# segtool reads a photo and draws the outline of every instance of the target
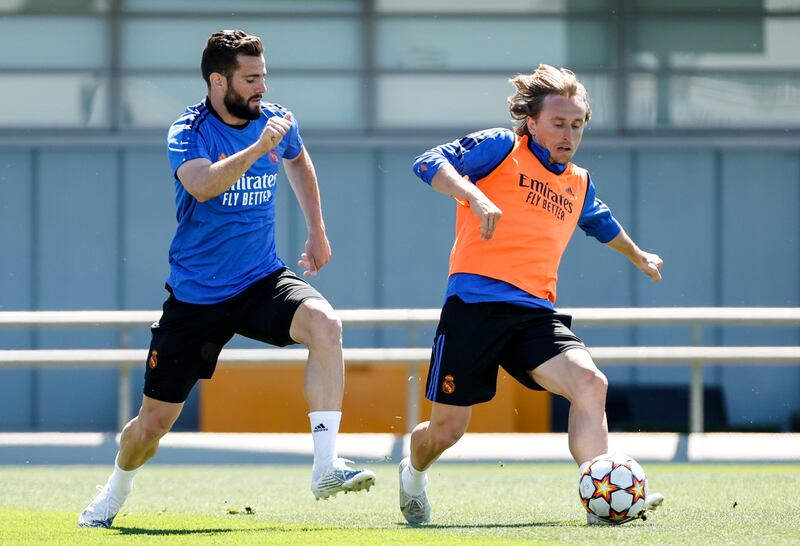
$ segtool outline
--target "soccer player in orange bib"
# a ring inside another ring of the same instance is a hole
[[[451,253],[447,292],[433,346],[425,396],[432,402],[431,420],[418,424],[412,433],[410,456],[400,462],[400,509],[406,520],[414,525],[431,521],[431,507],[425,491],[428,481],[426,471],[440,455],[459,440],[469,425],[472,405],[494,398],[499,365],[526,387],[562,395],[570,402],[568,433],[570,452],[582,471],[595,456],[608,452],[608,430],[605,412],[607,379],[594,363],[581,340],[570,330],[571,318],[555,310],[558,265],[576,226],[626,257],[651,280],[660,281],[663,260],[656,254],[643,251],[633,242],[597,195],[589,172],[571,163],[592,114],[586,90],[571,71],[542,64],[532,75],[520,75],[511,80],[517,91],[509,98],[509,110],[516,123],[515,131],[500,128],[481,131],[424,152],[414,163],[415,173],[437,191],[457,200],[456,237]],[[645,510],[655,509],[663,500],[662,494],[648,493]],[[588,524],[603,523],[589,516]]]

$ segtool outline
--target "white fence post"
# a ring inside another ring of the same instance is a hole
[[[132,417],[131,390],[132,381],[131,380],[131,365],[122,365],[118,371],[118,389],[117,412],[117,431],[121,431],[122,429]]]
[[[703,363],[701,360],[694,360],[691,364],[690,393],[689,406],[689,431],[693,433],[702,433],[704,430],[704,396]],[[702,341],[702,326],[696,324],[692,326],[692,341],[694,346],[700,346]]]

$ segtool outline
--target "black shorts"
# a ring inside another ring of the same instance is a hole
[[[213,304],[194,304],[178,301],[170,289],[170,295],[163,305],[162,318],[151,327],[152,337],[146,365],[144,391],[146,396],[162,401],[176,403],[184,402],[198,379],[212,378],[221,349],[236,333],[250,338],[281,347],[295,343],[288,332],[296,310],[307,298],[324,298],[304,280],[287,269],[281,269],[256,282],[241,293],[225,301]]]
[[[499,302],[464,303],[457,295],[447,299],[442,311],[433,346],[426,388],[426,398],[437,403],[460,406],[469,406],[491,400],[495,394],[499,366],[523,385],[533,390],[544,390],[528,373],[548,360],[572,348],[586,349],[583,343],[570,329],[571,316],[542,309],[531,308]]]

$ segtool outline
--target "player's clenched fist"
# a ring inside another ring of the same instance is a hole
[[[269,119],[258,141],[263,147],[265,153],[270,151],[277,147],[283,138],[288,132],[292,125],[292,116],[290,111],[284,117],[274,116]]]

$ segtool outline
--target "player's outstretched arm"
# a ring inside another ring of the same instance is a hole
[[[459,200],[469,203],[471,210],[480,219],[481,231],[481,239],[486,240],[491,239],[498,223],[502,216],[502,211],[473,184],[461,177],[452,165],[446,164],[440,167],[431,181],[431,186],[438,192],[452,196]]]
[[[627,234],[624,229],[621,229],[618,235],[608,242],[607,246],[623,254],[638,268],[646,275],[656,282],[661,280],[661,270],[663,266],[663,261],[659,255],[641,250]]]
[[[224,159],[213,163],[207,159],[203,158],[193,159],[182,164],[176,172],[178,178],[189,193],[199,201],[204,202],[225,192],[263,155],[276,147],[291,127],[292,115],[288,113],[285,117],[275,116],[269,119],[259,139],[252,145]]]
[[[307,151],[303,148],[299,155],[292,159],[284,159],[284,165],[289,181],[301,207],[306,223],[308,234],[304,249],[297,264],[305,269],[303,276],[315,276],[323,266],[327,264],[331,257],[332,251],[327,236],[321,209],[321,202],[317,178],[313,164]]]

